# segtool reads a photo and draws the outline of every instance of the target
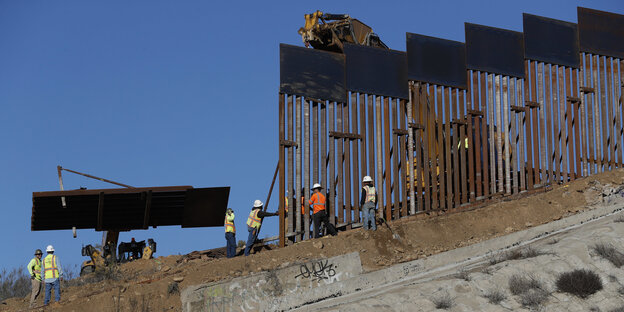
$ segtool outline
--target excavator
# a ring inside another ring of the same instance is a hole
[[[305,25],[298,30],[306,47],[312,46],[313,48],[333,52],[343,53],[343,49],[344,43],[350,43],[360,45],[389,49],[372,30],[372,28],[358,20],[350,17],[348,14],[333,14],[317,11],[310,14],[305,14]]]
[[[90,244],[82,247],[82,256],[86,256],[90,257],[90,260],[84,261],[81,266],[80,276],[100,270],[111,264],[130,261],[138,259],[150,259],[156,251],[156,242],[150,238],[146,244],[144,240],[137,242],[133,237],[131,242],[121,242],[119,245],[118,259],[113,252],[114,247],[112,244],[108,244],[103,248],[103,252]]]

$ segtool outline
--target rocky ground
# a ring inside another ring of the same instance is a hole
[[[179,291],[187,286],[241,276],[260,271],[269,270],[295,262],[321,257],[329,257],[358,251],[365,271],[372,271],[395,264],[420,258],[494,238],[566,217],[587,209],[611,195],[620,191],[620,186],[624,184],[624,170],[603,173],[555,187],[547,192],[512,198],[502,198],[491,205],[430,218],[412,217],[393,222],[391,226],[400,236],[401,240],[393,239],[392,234],[387,228],[381,226],[377,232],[366,232],[360,229],[342,232],[336,237],[329,237],[297,243],[286,248],[260,252],[249,257],[238,257],[231,259],[196,259],[182,262],[182,256],[159,257],[151,260],[140,260],[119,266],[117,270],[111,269],[96,278],[102,281],[92,283],[94,276],[74,280],[71,287],[64,289],[62,303],[34,310],[57,311],[181,311]],[[0,303],[0,311],[27,311],[28,302],[27,298],[13,298]],[[624,282],[624,276],[617,280]],[[499,283],[493,280],[492,285]]]

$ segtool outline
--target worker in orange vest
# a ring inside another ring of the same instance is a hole
[[[321,192],[322,186],[318,183],[314,183],[313,188],[314,193],[309,201],[309,205],[311,205],[313,210],[314,234],[314,238],[320,238],[320,229],[321,223],[324,223],[328,231],[328,233],[334,236],[337,234],[335,227],[329,222],[328,217],[326,210],[326,197]]]
[[[236,240],[235,236],[236,232],[234,221],[235,215],[231,208],[227,208],[224,222],[225,228],[225,236],[227,244],[226,251],[227,258],[231,258],[235,256],[236,252]]]

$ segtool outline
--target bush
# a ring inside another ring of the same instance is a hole
[[[624,254],[615,249],[612,245],[603,243],[599,243],[594,245],[592,249],[595,253],[604,259],[609,261],[618,268],[624,265]]]
[[[498,304],[507,298],[503,291],[496,289],[494,289],[489,291],[482,296],[487,299],[488,299],[489,303],[494,304]]]
[[[432,301],[437,309],[450,309],[454,304],[454,299],[447,293],[445,293],[445,294],[435,298]]]
[[[614,221],[615,222],[624,222],[624,215],[621,215],[617,217]]]
[[[471,281],[470,272],[465,269],[460,269],[455,276],[456,278],[465,280],[466,281]]]
[[[31,290],[31,281],[29,276],[23,272],[26,270],[22,269],[15,268],[10,271],[3,269],[0,273],[0,301],[10,298],[17,297],[23,297],[29,294]]]
[[[531,246],[525,246],[527,247],[512,250],[502,253],[497,256],[490,256],[489,263],[492,265],[502,262],[512,260],[517,260],[531,258],[546,254],[546,253],[542,251]]]
[[[569,272],[563,273],[559,276],[556,282],[557,289],[562,292],[566,292],[577,296],[581,298],[585,298],[595,293],[603,288],[602,282],[599,276],[591,270],[578,269]]]
[[[539,307],[539,305],[547,299],[550,294],[541,282],[531,275],[526,276],[518,275],[514,275],[510,278],[509,287],[511,293],[520,297],[520,303],[524,306],[534,308]]]

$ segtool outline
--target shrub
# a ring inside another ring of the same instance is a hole
[[[435,298],[432,301],[437,309],[450,309],[454,304],[454,299],[447,293],[445,293],[445,294]]]
[[[484,294],[483,297],[487,299],[492,304],[498,304],[502,301],[506,299],[506,294],[502,291],[497,289],[493,289]]]
[[[556,282],[557,289],[562,292],[566,292],[577,296],[581,298],[585,298],[595,293],[603,288],[602,282],[599,276],[591,270],[578,269],[569,272],[563,273],[559,276]]]
[[[177,282],[173,282],[168,285],[167,293],[170,295],[177,294],[179,294],[179,287]]]
[[[520,297],[520,303],[524,306],[534,308],[539,307],[539,305],[547,299],[550,293],[541,282],[531,275],[526,276],[518,275],[514,275],[510,278],[509,287],[511,293]]]
[[[517,260],[531,258],[546,254],[546,253],[542,251],[531,246],[525,246],[527,247],[512,250],[502,253],[497,256],[491,255],[488,262],[492,265],[502,262],[512,260]]]
[[[30,277],[25,274],[23,269],[14,268],[10,271],[3,269],[0,273],[0,301],[10,298],[17,297],[23,297],[29,294],[31,290],[31,282]]]
[[[470,272],[465,269],[460,269],[455,276],[456,278],[465,280],[466,281],[471,281]]]
[[[615,220],[614,218],[614,222],[624,222],[624,215],[622,215],[618,216]]]
[[[592,249],[595,253],[604,259],[609,261],[617,268],[624,266],[624,254],[615,249],[612,245],[603,243],[599,243],[594,245]]]
[[[536,289],[534,288],[520,295],[520,302],[523,306],[527,307],[536,308],[540,306],[543,302],[547,300],[550,293],[543,289]]]

